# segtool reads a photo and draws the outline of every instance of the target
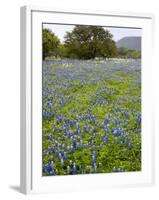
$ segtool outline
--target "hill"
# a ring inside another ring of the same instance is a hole
[[[122,47],[135,50],[140,51],[141,51],[141,37],[125,37],[121,39],[116,42],[116,44],[118,48],[121,47]]]

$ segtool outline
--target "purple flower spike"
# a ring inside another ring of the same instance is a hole
[[[108,124],[109,120],[109,118],[107,116],[104,122],[106,123],[104,124]]]
[[[115,121],[117,126],[120,122],[120,121],[121,120],[117,119]]]
[[[75,163],[73,163],[73,174],[77,174],[77,171]]]
[[[85,125],[84,127],[84,131],[87,132],[89,131],[89,129],[88,125]]]
[[[54,171],[50,171],[50,176],[54,176]]]

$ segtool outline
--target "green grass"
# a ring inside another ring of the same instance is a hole
[[[85,125],[89,125],[89,132],[85,133],[85,137],[83,139],[81,134],[75,136],[75,138],[83,140],[84,144],[88,143],[89,139],[93,138],[91,144],[88,144],[88,148],[75,149],[74,153],[68,154],[68,159],[64,161],[64,166],[61,166],[59,159],[55,155],[51,153],[43,157],[43,166],[47,165],[50,161],[50,157],[53,157],[55,162],[54,166],[54,170],[58,169],[61,176],[67,174],[66,170],[70,160],[76,163],[78,174],[80,165],[84,172],[87,166],[91,167],[89,172],[93,173],[93,170],[91,156],[94,151],[96,155],[97,173],[108,173],[114,171],[141,171],[141,125],[137,123],[137,116],[141,111],[141,104],[140,100],[141,94],[141,84],[136,82],[136,72],[129,73],[122,71],[114,71],[110,73],[110,77],[103,75],[98,66],[93,69],[80,69],[89,74],[93,74],[91,78],[75,79],[71,81],[67,78],[60,82],[49,85],[50,88],[60,86],[69,85],[69,89],[65,88],[55,90],[54,94],[57,94],[56,98],[50,97],[55,102],[52,111],[56,110],[57,112],[56,116],[50,119],[43,118],[42,126],[43,128],[43,137],[52,134],[53,130],[56,129],[52,140],[44,139],[43,138],[42,145],[43,152],[47,152],[49,147],[54,146],[56,139],[61,144],[67,143],[68,146],[73,143],[65,136],[66,132],[64,130],[60,131],[59,130],[64,124],[64,120],[58,124],[55,123],[59,114],[71,121],[78,119],[81,132],[83,131]],[[115,122],[116,118],[120,118],[120,127],[124,132],[126,140],[124,145],[121,147],[121,143],[124,139],[113,134],[113,130],[118,128]],[[105,137],[106,134],[102,126],[103,122],[107,116],[112,117],[107,126],[108,141],[100,147],[101,142],[101,136]],[[75,66],[68,66],[54,65],[50,74],[54,81],[60,74],[55,70],[63,68],[71,68],[75,71]],[[90,123],[89,118],[82,121],[79,120],[83,115],[87,113],[88,109],[91,109],[91,115],[95,115],[97,117]],[[76,129],[75,125],[69,130],[72,134]],[[61,106],[58,102],[64,96],[64,101]],[[128,112],[129,118],[123,114],[124,111]],[[98,74],[101,80],[95,81]],[[135,126],[138,132],[138,133],[133,132]],[[90,149],[93,145],[96,146],[94,150]],[[92,133],[92,129],[96,129],[94,135]],[[43,175],[50,175],[47,173],[43,173]],[[67,151],[66,146],[63,150]],[[71,96],[71,100],[67,99]],[[115,139],[119,141],[115,143]],[[130,142],[131,146],[128,146]],[[60,148],[56,150],[60,151]]]

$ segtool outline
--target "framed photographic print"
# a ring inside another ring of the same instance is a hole
[[[152,33],[153,19],[152,15],[146,14],[123,13],[100,11],[69,11],[26,6],[21,8],[21,189],[22,193],[54,192],[98,189],[119,186],[130,186],[149,185],[153,183],[153,153],[152,86]]]

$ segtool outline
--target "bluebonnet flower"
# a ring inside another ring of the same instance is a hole
[[[107,126],[105,125],[103,125],[103,128],[106,133],[107,131]]]
[[[58,142],[59,141],[55,140],[55,146],[58,147]]]
[[[50,164],[53,168],[54,165],[54,161],[52,160]]]
[[[105,137],[106,142],[108,139],[108,132]]]
[[[46,167],[46,168],[48,172],[52,171],[52,167],[49,163]]]
[[[80,127],[78,122],[76,122],[76,129],[78,130]]]
[[[71,120],[70,123],[70,127],[73,128],[74,124]]]
[[[54,176],[54,171],[52,170],[53,171],[49,171],[50,176]]]
[[[115,136],[121,136],[121,130],[119,129],[114,129],[113,132]]]
[[[89,123],[91,124],[93,121],[92,115],[91,117],[90,115]]]
[[[59,124],[59,119],[57,117],[56,122],[56,124]]]
[[[52,134],[50,135],[49,136],[48,140],[52,140],[53,136]]]
[[[58,118],[61,123],[63,119],[62,116],[59,116]]]
[[[137,122],[138,120],[138,124],[141,124],[141,118],[138,118]]]
[[[106,123],[104,124],[108,124],[109,120],[109,118],[107,116],[104,122]]]
[[[84,131],[87,132],[89,131],[89,129],[88,125],[85,125],[84,127]]]
[[[51,147],[48,147],[48,151],[52,150],[51,149]]]
[[[60,152],[58,153],[58,157],[60,160],[62,156]]]
[[[95,129],[93,127],[92,132],[93,135],[95,133]]]
[[[63,131],[63,127],[60,127],[59,130],[61,133]]]
[[[44,175],[52,174],[54,169],[55,175],[59,174],[67,173],[67,168],[69,165],[70,170],[68,174],[85,173],[97,172],[99,166],[99,172],[105,172],[106,168],[104,164],[102,165],[103,160],[100,161],[101,150],[104,151],[103,147],[111,148],[111,145],[116,145],[114,159],[119,159],[120,161],[121,151],[124,155],[124,149],[127,150],[125,159],[127,159],[132,146],[140,145],[140,135],[135,133],[141,133],[141,113],[136,114],[140,110],[139,106],[141,102],[140,93],[131,97],[130,92],[136,90],[140,92],[140,73],[136,73],[140,67],[139,61],[131,60],[112,60],[97,60],[83,60],[59,59],[52,61],[44,61],[43,78],[42,116],[44,120],[43,137],[44,144],[43,157],[43,171]],[[108,80],[119,83],[127,84],[127,80],[121,79],[114,73],[117,70],[122,71],[128,74],[133,73],[134,77],[129,80],[130,87],[128,87],[128,91],[124,91],[122,87],[123,94],[121,97],[120,88],[112,87],[109,88],[110,84]],[[90,94],[88,91],[88,103],[87,101],[87,97],[81,95],[78,91],[81,87],[85,88],[85,86],[91,87]],[[118,166],[113,171],[125,171],[125,169]],[[77,87],[77,95],[69,96],[75,90]],[[99,68],[101,73],[95,74]],[[113,152],[110,151],[109,156],[113,156]],[[80,160],[80,156],[83,158],[81,164],[79,158]],[[130,67],[124,67],[126,63]],[[73,160],[72,165],[69,159]],[[91,88],[92,84],[96,87]],[[90,69],[92,73],[88,73]],[[48,163],[44,165],[47,160]],[[81,166],[78,165],[80,162]],[[107,142],[109,137],[109,142]]]
[[[77,146],[77,144],[76,139],[73,139],[73,147],[76,148]]]
[[[75,133],[78,134],[80,134],[80,129],[76,129]]]
[[[139,113],[137,117],[138,119],[137,120],[138,124],[141,124],[141,113]]]
[[[77,174],[77,171],[75,163],[73,163],[73,174]]]
[[[118,131],[119,130],[114,129],[113,132],[114,135],[117,135]]]
[[[138,128],[134,127],[134,132],[137,133],[137,129]]]
[[[120,122],[120,119],[116,119],[115,121],[117,126]]]
[[[141,118],[141,113],[139,113],[138,116],[138,118]]]

